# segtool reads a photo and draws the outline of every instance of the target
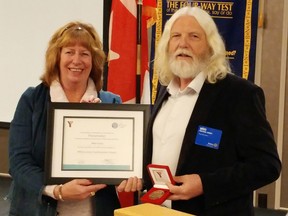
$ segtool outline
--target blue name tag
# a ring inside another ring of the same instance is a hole
[[[221,139],[222,133],[222,131],[220,130],[215,129],[200,125],[198,128],[195,144],[202,146],[211,148],[215,149],[219,149],[219,144]]]

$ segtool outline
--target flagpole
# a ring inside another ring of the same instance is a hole
[[[143,0],[137,0],[137,60],[136,79],[136,104],[139,104],[141,100],[141,50],[142,36],[141,38],[142,32],[142,12]],[[137,205],[139,200],[139,196],[140,196],[139,192],[134,192],[134,205]]]
[[[136,81],[136,103],[140,103],[141,97],[141,44],[142,40],[141,36],[142,20],[142,12],[143,0],[137,0],[137,62]]]

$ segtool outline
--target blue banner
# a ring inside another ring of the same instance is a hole
[[[254,82],[255,70],[256,42],[257,38],[258,16],[258,12],[259,0],[217,0],[219,1],[211,0],[168,0],[157,0],[157,7],[158,19],[152,30],[151,51],[150,59],[154,59],[154,52],[162,33],[166,21],[170,18],[172,14],[180,8],[188,5],[200,7],[209,13],[214,20],[225,42],[226,48],[226,55],[229,60],[230,61],[233,73],[244,78]],[[151,95],[152,105],[154,102],[156,95],[158,83],[158,78],[156,73],[153,73],[154,70],[153,61],[150,66],[152,84]]]

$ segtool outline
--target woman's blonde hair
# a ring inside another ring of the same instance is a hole
[[[170,38],[171,29],[174,23],[179,17],[184,16],[193,16],[197,21],[203,29],[206,35],[207,41],[210,47],[211,51],[211,56],[208,64],[204,71],[207,75],[207,81],[210,83],[215,83],[219,80],[224,78],[231,70],[228,60],[226,58],[226,51],[224,42],[221,36],[218,31],[217,27],[215,23],[209,14],[203,10],[197,7],[192,7],[188,6],[180,9],[174,13],[170,19],[166,22],[164,30],[161,38],[158,45],[154,64],[159,78],[160,83],[164,85],[168,85],[171,80],[175,75],[171,72],[169,64],[169,58],[168,49]]]
[[[70,22],[57,30],[52,36],[49,42],[45,57],[45,70],[43,74],[40,78],[46,86],[50,86],[53,80],[57,79],[59,77],[60,71],[59,65],[60,61],[60,55],[62,48],[67,46],[72,45],[78,42],[85,47],[91,52],[92,58],[92,68],[89,76],[94,81],[97,91],[101,90],[103,83],[103,69],[105,62],[106,58],[100,38],[93,26],[89,24],[84,23],[77,21],[73,22]]]

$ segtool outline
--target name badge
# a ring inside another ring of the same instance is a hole
[[[222,131],[217,129],[211,128],[205,126],[201,126],[201,124],[198,128],[195,144],[202,146],[211,148],[215,149],[219,149],[219,146],[222,134]]]

